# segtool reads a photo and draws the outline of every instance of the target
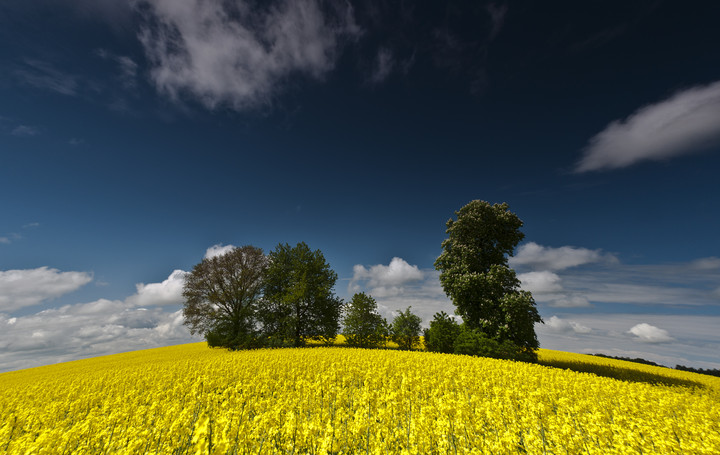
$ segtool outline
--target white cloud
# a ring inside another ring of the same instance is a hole
[[[555,273],[548,271],[541,271],[539,272],[531,272],[519,274],[517,276],[521,283],[521,288],[534,294],[555,294],[564,290],[561,284],[561,278]]]
[[[696,269],[701,270],[709,270],[720,269],[720,258],[716,257],[709,257],[705,258],[701,258],[691,262],[691,266]]]
[[[0,311],[13,311],[38,304],[45,300],[52,299],[76,290],[93,280],[92,274],[84,272],[62,272],[56,269],[44,267],[33,269],[0,271]]]
[[[323,9],[317,0],[283,0],[263,8],[259,8],[247,1],[227,2],[220,0],[142,0],[137,3],[137,11],[147,20],[139,37],[152,68],[151,78],[159,91],[176,100],[183,94],[190,95],[210,110],[221,105],[240,110],[267,105],[286,79],[296,73],[319,79],[334,67],[342,36],[355,36],[359,33],[350,5],[336,4]]]
[[[1,237],[0,238],[0,243],[4,244],[8,244],[11,243],[10,239],[7,237],[3,237],[5,236]]]
[[[720,142],[720,81],[704,86],[698,86],[679,92],[667,99],[641,108],[624,120],[613,121],[602,131],[590,139],[581,159],[576,165],[575,172],[582,172],[621,168],[646,160],[661,160],[697,151]]]
[[[19,137],[30,137],[38,135],[41,132],[36,128],[31,126],[23,125],[19,125],[12,130],[10,134]]]
[[[410,282],[422,280],[424,275],[417,266],[408,264],[406,261],[398,257],[393,257],[389,265],[384,265],[380,264],[372,266],[368,269],[361,265],[355,265],[353,268],[353,277],[351,284],[360,281],[367,281],[367,286],[371,288],[397,288]]]
[[[365,292],[377,300],[379,313],[390,322],[398,311],[402,311],[411,306],[411,311],[422,319],[423,326],[428,326],[435,313],[443,311],[452,315],[455,309],[442,288],[439,279],[439,273],[435,270],[421,270],[416,266],[409,265],[405,260],[395,257],[388,266],[376,265],[369,268],[359,265],[354,266],[354,275],[348,287],[348,293]]]
[[[586,297],[579,295],[566,295],[566,296],[559,298],[554,299],[549,302],[549,306],[559,308],[570,308],[587,307],[592,306],[588,299]]]
[[[48,310],[32,315],[14,318],[12,325],[8,321],[0,332],[0,371],[5,371],[127,351],[198,341],[200,337],[192,337],[183,323],[182,310],[167,313],[158,307],[148,310],[128,307],[127,303],[120,301],[99,301],[86,304],[68,305],[58,309]]]
[[[167,305],[175,305],[182,304],[184,300],[182,293],[185,280],[186,272],[182,270],[174,270],[170,276],[161,283],[140,284],[136,284],[137,294],[131,297],[132,303],[138,306]]]
[[[641,323],[632,327],[628,332],[634,335],[640,340],[644,342],[655,343],[674,341],[669,335],[667,331],[646,323]]]
[[[534,242],[530,242],[520,246],[515,256],[509,258],[509,264],[514,267],[521,266],[528,266],[534,269],[549,270],[561,270],[585,264],[606,261],[614,262],[617,259],[611,255],[602,253],[601,250],[591,250],[584,248],[580,248],[569,246],[564,246],[556,248],[542,246]]]
[[[593,332],[591,328],[572,320],[563,319],[553,315],[549,320],[544,323],[550,329],[557,332],[573,332],[579,334],[585,334]]]
[[[612,313],[572,314],[555,314],[561,320],[551,325],[552,317],[544,316],[546,323],[536,325],[536,331],[542,348],[583,353],[597,353],[634,358],[639,357],[670,366],[678,364],[706,368],[720,368],[717,353],[720,348],[720,332],[716,329],[720,323],[720,316],[707,315],[697,316],[690,316],[678,314],[664,315]],[[672,338],[666,342],[649,342],[628,331],[628,328],[644,324],[654,327],[664,327],[666,333],[659,333],[670,338],[669,333],[673,334]],[[570,321],[593,329],[589,332],[580,334],[568,329],[564,322]]]
[[[233,245],[227,245],[217,244],[208,248],[204,257],[206,259],[210,259],[210,258],[223,255],[233,250],[236,247]]]
[[[10,318],[0,313],[0,371],[23,368],[91,356],[103,355],[136,349],[141,349],[195,341],[200,341],[201,337],[192,337],[183,322],[182,310],[167,311],[168,305],[182,305],[182,288],[185,271],[175,270],[167,279],[159,283],[138,284],[136,293],[123,300],[98,299],[90,302],[73,304],[44,310],[34,314]]]

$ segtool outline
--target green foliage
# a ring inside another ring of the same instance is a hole
[[[400,312],[393,320],[391,328],[391,336],[393,341],[398,344],[400,349],[411,350],[420,346],[421,318],[410,311],[410,306],[404,312]]]
[[[343,321],[346,344],[353,347],[371,348],[383,346],[388,335],[388,328],[387,323],[383,317],[377,312],[377,303],[372,297],[362,293],[355,293],[346,308],[345,316]]]
[[[482,332],[484,337],[495,339],[499,345],[507,341],[519,347],[521,357],[534,358],[534,351],[539,347],[533,324],[542,321],[530,293],[518,290],[520,283],[514,271],[508,265],[507,256],[512,254],[516,246],[525,237],[520,231],[523,222],[509,208],[506,203],[491,205],[484,201],[474,200],[455,212],[457,220],[449,219],[446,225],[448,238],[442,242],[443,251],[436,261],[435,266],[440,272],[440,280],[444,290],[456,307],[456,312],[468,327]]]
[[[487,336],[481,331],[463,324],[460,328],[458,335],[454,343],[454,353],[466,355],[487,357],[500,359],[519,360],[528,361],[537,360],[535,351],[530,351],[530,355],[510,340],[499,341],[493,338]]]
[[[334,295],[333,288],[338,276],[329,266],[320,250],[313,251],[302,241],[294,247],[281,243],[269,255],[270,263],[265,276],[264,298],[262,302],[260,316],[265,334],[271,339],[274,344],[300,346],[308,339],[314,339],[326,342],[335,338],[338,332],[343,301]]]
[[[454,343],[460,332],[460,327],[455,320],[444,312],[434,314],[434,318],[430,323],[430,327],[425,332],[425,343],[427,350],[434,352],[449,353],[454,353]]]
[[[480,331],[463,325],[454,343],[454,350],[455,354],[459,354],[475,356],[490,357],[495,357],[499,347],[499,343],[495,340],[487,337]]]
[[[232,250],[222,255],[204,259],[186,275],[183,290],[185,301],[183,312],[185,323],[193,334],[203,334],[210,345],[226,347],[233,349],[254,347],[259,344],[256,326],[256,309],[262,293],[264,275],[269,263],[262,250],[252,246],[244,246]]]

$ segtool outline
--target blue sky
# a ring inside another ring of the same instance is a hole
[[[278,243],[304,243],[321,250],[339,276],[336,293],[347,300],[356,290],[373,294],[386,318],[410,304],[426,325],[436,311],[453,312],[433,269],[448,218],[471,199],[504,202],[524,221],[525,238],[511,262],[526,289],[532,291],[545,324],[536,327],[542,348],[646,358],[664,364],[720,368],[720,242],[716,239],[720,218],[720,59],[717,52],[719,6],[711,2],[483,2],[285,1],[112,0],[6,1],[0,10],[0,372],[108,353],[194,341],[182,324],[182,275],[203,258],[228,246],[252,244],[270,252]]]

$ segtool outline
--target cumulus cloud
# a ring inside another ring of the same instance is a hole
[[[208,248],[204,257],[206,259],[210,259],[210,258],[223,255],[233,250],[236,247],[233,245],[227,245],[217,244]]]
[[[62,272],[56,269],[44,267],[33,269],[0,271],[0,311],[8,312],[35,305],[49,299],[55,298],[76,290],[92,281],[92,274],[85,272]]]
[[[591,333],[592,329],[589,327],[579,323],[572,320],[568,320],[560,318],[554,315],[544,324],[551,330],[557,332],[573,332],[579,334],[584,334]]]
[[[182,310],[167,313],[158,307],[151,309],[130,308],[125,301],[99,301],[78,305],[67,305],[58,309],[48,310],[32,315],[14,318],[5,321],[0,316],[0,371],[5,371],[127,351],[198,341],[199,337],[192,337],[183,322]]]
[[[417,266],[408,264],[406,261],[398,257],[393,257],[389,265],[384,265],[380,264],[371,266],[369,269],[360,264],[353,267],[353,276],[349,288],[351,292],[355,292],[359,287],[358,282],[365,282],[366,286],[371,289],[374,294],[384,296],[393,295],[402,292],[403,285],[415,281],[423,280],[424,274]]]
[[[0,314],[0,371],[28,367],[91,356],[102,355],[136,349],[142,349],[201,340],[192,336],[184,325],[182,310],[174,310],[173,305],[182,305],[182,286],[186,271],[176,270],[163,282],[136,285],[137,292],[123,300],[100,299],[84,303],[70,304],[44,310],[34,314],[10,318],[7,314]],[[5,306],[0,306],[0,310],[6,311]]]
[[[182,270],[174,270],[168,278],[160,283],[140,284],[136,284],[137,293],[130,298],[133,304],[139,306],[164,305],[169,305],[182,304],[184,300],[182,294],[182,292],[185,281],[186,272]]]
[[[399,311],[403,311],[410,305],[413,313],[421,317],[423,325],[427,327],[435,313],[443,311],[449,314],[453,314],[455,309],[451,302],[445,294],[439,280],[439,273],[435,270],[421,270],[416,266],[409,264],[404,260],[395,256],[388,265],[375,265],[368,268],[361,265],[354,266],[354,274],[348,286],[348,293],[365,292],[377,300],[379,313],[390,322]]]
[[[324,8],[317,0],[280,0],[260,9],[248,1],[226,2],[219,0],[192,0],[181,2],[174,0],[142,0],[136,3],[137,12],[146,20],[139,37],[151,66],[151,78],[157,89],[176,101],[182,95],[189,95],[210,109],[222,106],[242,110],[268,104],[289,76],[297,74],[319,79],[334,67],[343,37],[355,37],[360,32],[354,21],[352,7],[348,4],[331,4]]]
[[[534,294],[554,294],[563,291],[563,288],[561,284],[561,278],[555,273],[548,271],[540,271],[538,272],[531,272],[518,274],[518,279],[520,280],[522,289],[530,292]]]
[[[557,271],[585,264],[605,261],[616,262],[617,260],[613,255],[601,253],[601,250],[593,250],[568,246],[564,246],[556,248],[542,246],[534,242],[529,242],[519,247],[516,255],[508,259],[512,267],[523,266],[527,266],[534,269],[551,270]]]
[[[657,343],[673,341],[673,338],[669,336],[668,331],[646,323],[641,323],[632,327],[628,332],[636,336],[641,341],[651,343]]]
[[[642,161],[667,159],[697,151],[720,143],[720,81],[708,85],[695,87],[679,92],[667,99],[641,108],[625,119],[613,121],[602,131],[591,138],[575,168],[577,173],[626,167]]]

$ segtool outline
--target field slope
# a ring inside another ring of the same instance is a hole
[[[231,352],[206,348],[204,342],[128,353],[0,374],[0,452],[15,454],[48,453],[315,453],[467,453],[596,454],[637,453],[720,454],[720,383],[717,378],[602,358],[540,350],[543,364],[584,369],[585,373],[547,366],[462,356],[388,350],[366,350],[328,347]],[[610,378],[614,373],[624,380]]]

